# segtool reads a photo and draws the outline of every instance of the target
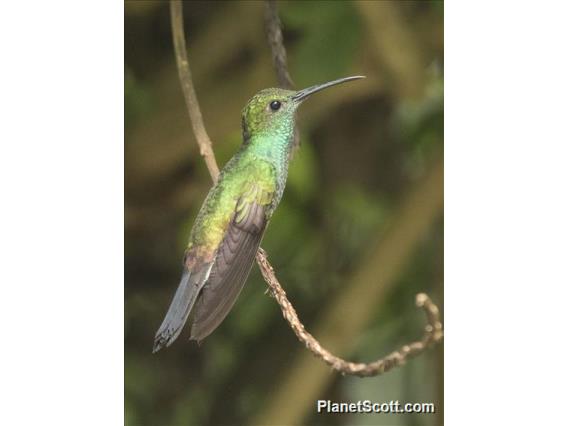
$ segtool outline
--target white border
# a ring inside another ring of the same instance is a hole
[[[34,1],[4,3],[0,16],[0,36],[2,64],[0,68],[1,129],[0,176],[1,193],[0,224],[0,323],[2,327],[0,371],[0,424],[112,425],[123,422],[123,5],[119,2]]]

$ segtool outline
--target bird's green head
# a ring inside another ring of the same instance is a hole
[[[242,115],[242,121],[243,135],[245,143],[252,137],[259,135],[265,135],[270,136],[280,134],[287,138],[291,138],[293,134],[295,113],[299,105],[312,94],[319,91],[338,84],[357,79],[364,78],[363,76],[352,76],[309,87],[305,89],[297,91],[274,88],[263,89],[251,98],[243,110]]]

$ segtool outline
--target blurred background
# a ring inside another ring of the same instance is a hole
[[[427,292],[443,312],[443,2],[431,1],[296,2],[282,1],[278,3],[291,76],[298,88],[349,75],[365,75],[369,78],[333,88],[312,97],[299,111],[301,146],[292,160],[286,192],[262,242],[281,282],[308,330],[334,353],[354,361],[372,361],[422,336],[425,319],[413,302],[417,292]],[[179,281],[183,253],[193,221],[212,183],[195,144],[178,79],[171,35],[168,3],[164,1],[125,1],[125,417],[127,425],[224,425],[247,424],[373,425],[438,425],[443,423],[443,343],[383,376],[364,378],[340,376],[309,353],[298,341],[282,316],[279,306],[265,291],[267,287],[256,266],[229,317],[201,346],[189,341],[189,329],[171,347],[151,355],[153,338]],[[262,1],[185,2],[184,15],[190,65],[204,118],[220,166],[235,153],[241,142],[240,113],[249,98],[261,89],[277,85],[264,30]],[[317,414],[317,399],[345,402],[369,399],[375,402],[435,402],[437,414]]]

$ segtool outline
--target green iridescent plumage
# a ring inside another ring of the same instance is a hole
[[[186,253],[196,250],[196,257],[203,257],[208,261],[213,260],[214,253],[221,243],[229,225],[236,211],[237,222],[242,220],[252,202],[256,202],[263,206],[268,206],[273,202],[276,188],[276,179],[275,166],[255,156],[251,153],[242,153],[239,157],[239,161],[232,160],[234,165],[229,163],[227,168],[223,170],[219,178],[224,184],[214,186],[209,193],[197,217],[191,233]]]
[[[247,278],[266,227],[283,194],[287,176],[289,154],[294,140],[294,123],[296,108],[311,94],[330,86],[362,77],[349,77],[298,91],[293,91],[275,88],[262,90],[248,102],[242,113],[243,146],[224,167],[215,186],[211,189],[195,221],[185,254],[182,278],[165,318],[155,337],[154,352],[172,343],[178,336],[192,311],[194,315],[190,338],[200,341],[212,332],[222,321],[231,309]]]

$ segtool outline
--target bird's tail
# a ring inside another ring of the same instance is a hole
[[[203,286],[207,280],[211,269],[212,264],[207,264],[197,270],[191,271],[184,267],[183,274],[179,285],[164,319],[155,336],[153,350],[154,354],[164,346],[168,346],[175,341],[181,332],[187,320],[195,302]]]

